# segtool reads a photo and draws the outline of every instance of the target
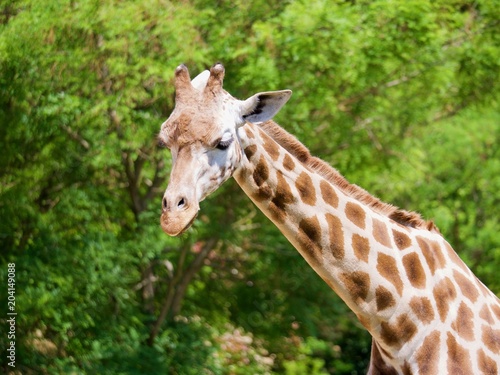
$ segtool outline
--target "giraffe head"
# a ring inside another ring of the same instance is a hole
[[[188,229],[196,217],[199,210],[199,203],[230,177],[240,167],[243,154],[238,135],[237,130],[247,122],[258,123],[271,119],[287,101],[292,93],[288,90],[258,93],[243,101],[234,98],[222,88],[225,67],[218,63],[208,71],[204,71],[191,81],[187,67],[180,65],[175,72],[176,105],[169,118],[162,124],[159,136],[160,142],[171,150],[173,165],[168,186],[163,197],[161,223],[162,229],[169,235],[176,236]]]

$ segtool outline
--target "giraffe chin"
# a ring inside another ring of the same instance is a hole
[[[166,234],[173,237],[178,236],[182,234],[191,227],[198,214],[198,209],[194,212],[190,212],[190,210],[177,215],[167,214],[169,213],[163,213],[160,220],[162,229]]]

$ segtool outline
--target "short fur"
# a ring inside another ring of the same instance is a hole
[[[354,184],[349,183],[339,172],[324,161],[311,155],[308,149],[293,136],[287,132],[273,121],[267,121],[259,126],[280,145],[283,147],[301,162],[305,167],[321,176],[334,185],[338,187],[346,194],[370,207],[376,212],[386,216],[398,223],[410,227],[432,231],[440,232],[432,221],[426,221],[417,213],[400,209],[390,204],[382,202],[381,200],[371,195],[364,189]]]

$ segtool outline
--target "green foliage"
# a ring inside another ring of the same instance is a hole
[[[443,234],[458,253],[475,271],[476,275],[493,290],[498,291],[500,284],[493,270],[500,258],[500,239],[496,232],[500,224],[498,216],[486,208],[500,204],[498,192],[500,188],[500,156],[497,145],[500,140],[500,117],[496,105],[492,110],[482,111],[475,109],[468,110],[448,121],[433,124],[415,133],[413,137],[406,138],[401,147],[400,158],[391,162],[391,169],[382,174],[377,182],[379,190],[386,189],[384,181],[400,182],[387,197],[403,206],[417,208],[435,220]],[[423,201],[422,197],[433,197]]]
[[[499,8],[493,0],[469,2],[463,0],[289,1],[219,1],[217,6],[205,0],[178,2],[165,0],[47,1],[23,0],[0,3],[0,280],[6,280],[6,263],[16,263],[17,370],[25,374],[51,373],[180,374],[350,374],[366,372],[371,339],[349,311],[271,224],[249,202],[232,181],[202,204],[202,213],[189,233],[177,240],[165,236],[158,225],[162,194],[165,188],[171,159],[155,147],[157,131],[173,107],[173,69],[184,61],[194,74],[220,60],[227,66],[225,89],[242,99],[258,91],[291,88],[295,94],[276,120],[350,179],[381,198],[434,219],[450,243],[491,289],[499,294],[500,241],[497,231],[500,182],[498,73],[500,69]],[[1,287],[0,301],[6,307],[6,288]],[[3,372],[10,371],[3,356],[1,364]],[[6,348],[6,336],[0,336],[0,347]]]
[[[295,359],[283,363],[285,370],[285,374],[290,375],[310,374],[313,375],[322,375],[329,374],[325,370],[325,361],[319,357],[325,358],[328,357],[332,357],[332,353],[336,350],[338,350],[338,347],[331,347],[327,342],[319,340],[313,337],[308,337],[305,342],[301,342],[299,347],[298,354]],[[347,366],[337,363],[336,369],[339,371],[353,370],[353,366]]]

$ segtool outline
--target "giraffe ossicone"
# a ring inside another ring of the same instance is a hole
[[[371,360],[368,373],[375,374],[498,374],[500,370],[500,300],[477,279],[442,236],[432,222],[425,221],[418,214],[405,211],[380,201],[358,186],[351,184],[336,170],[311,154],[299,141],[271,120],[292,95],[290,90],[257,93],[246,100],[237,100],[223,89],[224,69],[221,63],[191,80],[187,69],[183,64],[175,70],[176,105],[170,117],[162,124],[159,138],[171,151],[173,163],[169,184],[163,196],[161,222],[162,229],[169,235],[179,235],[189,228],[198,213],[199,203],[232,176],[258,208],[274,223],[316,272],[346,303],[373,337]]]

